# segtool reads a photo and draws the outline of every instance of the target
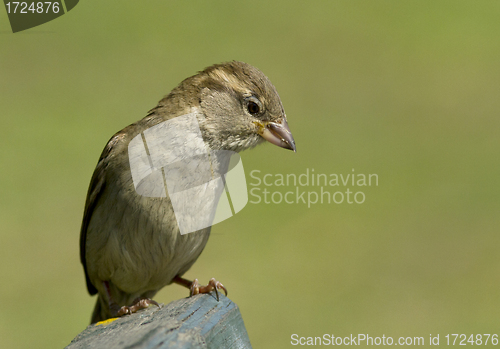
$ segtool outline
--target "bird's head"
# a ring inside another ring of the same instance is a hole
[[[198,103],[202,116],[199,121],[201,130],[205,140],[212,149],[232,150],[237,152],[254,147],[265,140],[284,148],[296,151],[295,142],[288,126],[284,109],[276,89],[270,81],[260,70],[246,63],[235,61],[211,66],[192,77],[190,82],[197,86]]]

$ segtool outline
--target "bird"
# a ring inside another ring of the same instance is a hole
[[[192,281],[182,278],[183,274],[193,265],[206,245],[211,230],[209,226],[187,234],[181,235],[169,195],[162,197],[149,197],[139,194],[134,186],[128,152],[131,141],[153,127],[187,114],[196,115],[203,141],[209,149],[216,151],[225,150],[238,153],[266,142],[296,152],[296,147],[281,100],[276,89],[267,76],[250,64],[238,61],[230,61],[210,66],[184,80],[168,94],[140,120],[124,128],[112,136],[104,148],[92,176],[86,199],[80,235],[80,257],[84,271],[87,289],[90,295],[98,295],[90,323],[96,323],[111,318],[133,313],[151,305],[160,305],[151,298],[163,287],[175,283],[188,288],[191,296],[200,293],[215,292],[218,300],[218,289],[227,293],[225,286],[213,277],[204,287],[196,279]]]

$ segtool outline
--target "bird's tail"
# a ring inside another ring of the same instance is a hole
[[[106,300],[104,300],[102,296],[99,294],[97,298],[91,320],[91,324],[93,324],[100,321],[103,321],[111,317],[111,315],[109,312],[109,308],[106,304]]]

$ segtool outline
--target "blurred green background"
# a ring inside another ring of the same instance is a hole
[[[107,1],[85,0],[63,17],[35,28],[12,35],[5,11],[0,10],[0,219],[1,227],[0,262],[1,287],[0,336],[3,348],[62,348],[87,326],[95,300],[88,295],[79,258],[79,232],[88,183],[100,153],[112,134],[140,118],[183,79],[214,63],[238,59],[259,67],[272,80],[280,94],[299,150],[296,154],[268,144],[242,154],[245,172],[300,174],[311,168],[317,173],[377,173],[380,185],[362,188],[367,200],[362,204],[248,204],[241,213],[215,226],[205,251],[186,277],[205,281],[214,276],[228,286],[230,298],[239,305],[254,348],[290,348],[291,335],[312,336],[367,333],[373,336],[424,336],[453,333],[499,333],[499,321],[500,168],[500,1],[321,1],[307,2]],[[162,290],[155,299],[165,303],[188,295],[188,291],[174,284]],[[285,192],[296,188],[272,187],[268,190]]]

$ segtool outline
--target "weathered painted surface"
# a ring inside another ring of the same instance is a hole
[[[218,303],[213,294],[205,294],[175,301],[160,308],[152,306],[135,314],[126,316],[107,322],[89,326],[72,341],[66,348],[70,349],[91,348],[138,348],[143,349],[158,348],[235,348],[239,349],[252,348],[238,306],[222,294]]]

